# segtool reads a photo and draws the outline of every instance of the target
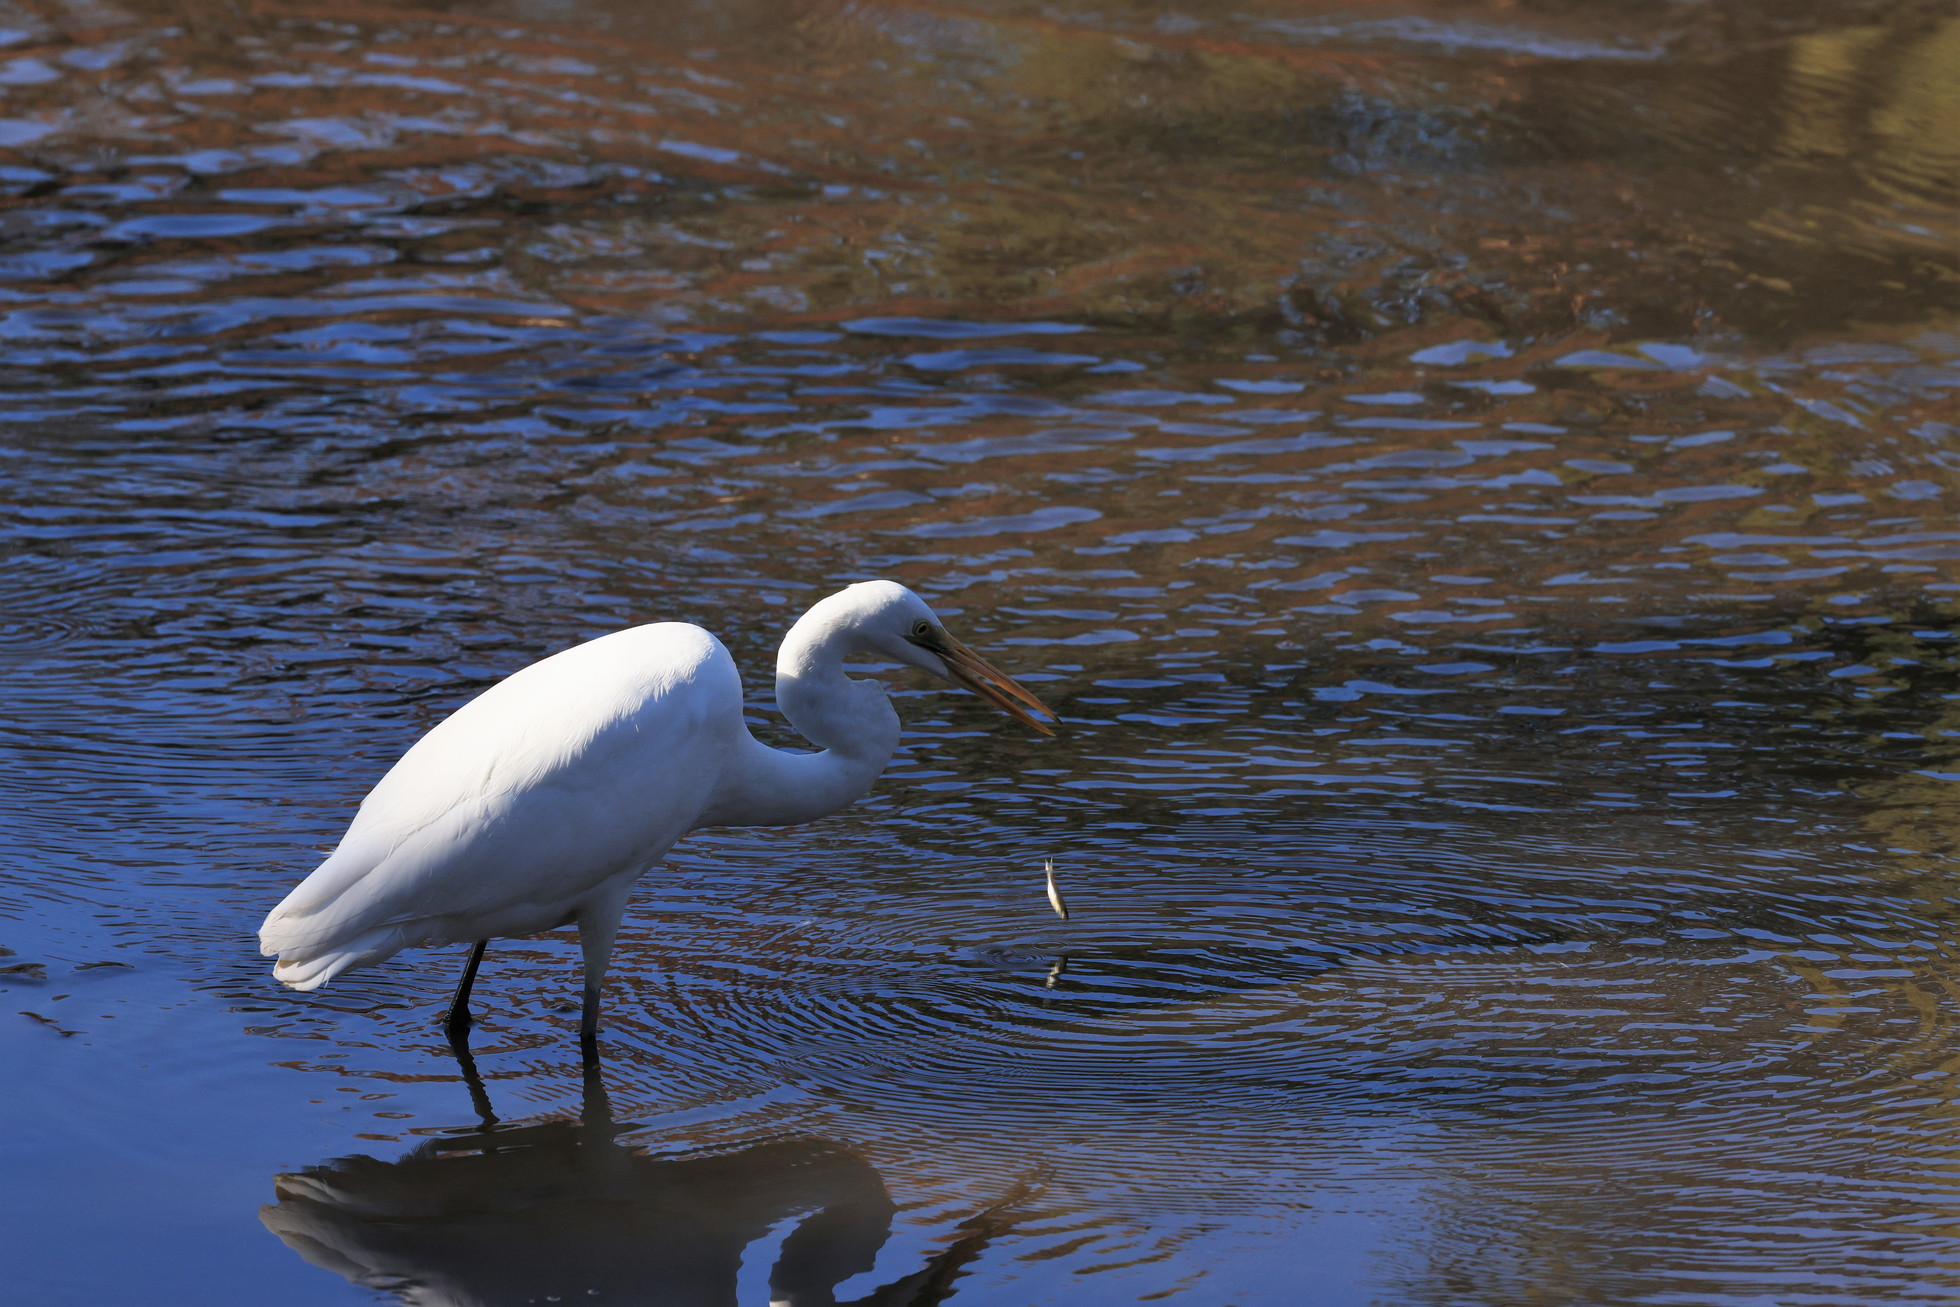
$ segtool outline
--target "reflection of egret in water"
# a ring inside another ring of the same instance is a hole
[[[637,1304],[641,1307],[733,1307],[746,1249],[794,1221],[769,1275],[770,1301],[779,1307],[831,1307],[842,1282],[869,1270],[889,1234],[895,1206],[877,1172],[856,1153],[826,1140],[785,1138],[727,1154],[676,1159],[647,1157],[617,1141],[627,1127],[614,1126],[596,1065],[587,1068],[583,1118],[507,1126],[496,1123],[466,1050],[458,1049],[484,1124],[477,1130],[430,1140],[395,1162],[352,1156],[276,1180],[279,1202],[261,1209],[263,1223],[306,1260],[416,1307],[484,1307],[552,1301]],[[925,1307],[945,1299],[958,1275],[1008,1224],[1018,1194],[962,1224],[957,1237],[918,1270],[854,1300],[861,1307]]]

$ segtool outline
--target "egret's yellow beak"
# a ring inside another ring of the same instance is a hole
[[[911,642],[937,655],[945,665],[951,679],[1045,736],[1053,736],[1051,726],[1034,715],[1031,709],[1058,723],[1059,717],[1013,679],[940,629],[912,637]]]

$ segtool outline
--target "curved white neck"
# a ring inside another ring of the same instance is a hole
[[[729,762],[716,798],[698,825],[766,826],[804,823],[843,808],[867,792],[888,764],[899,740],[900,720],[878,682],[853,680],[844,673],[844,662],[853,652],[849,631],[811,613],[798,622],[784,639],[777,660],[777,699],[791,725],[822,752],[793,753],[763,745],[742,731],[739,752]]]

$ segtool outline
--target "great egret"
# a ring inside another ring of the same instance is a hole
[[[901,732],[898,717],[879,683],[847,677],[846,661],[865,656],[912,665],[974,692],[1046,735],[1052,732],[1032,710],[1055,718],[1033,695],[946,633],[925,602],[896,582],[870,580],[817,602],[788,632],[777,656],[777,699],[789,722],[821,751],[795,754],[756,742],[744,724],[740,675],[725,648],[707,631],[684,622],[642,625],[581,644],[522,669],[453,713],[420,739],[369,793],[335,851],[270,912],[259,933],[263,954],[278,956],[273,975],[294,990],[313,990],[352,968],[374,964],[410,946],[471,942],[474,946],[443,1023],[456,1038],[470,1026],[468,996],[488,941],[577,924],[585,963],[581,1038],[596,1035],[600,989],[632,883],[682,836],[703,826],[794,825],[831,813],[865,794],[890,760]]]

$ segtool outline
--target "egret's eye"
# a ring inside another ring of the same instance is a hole
[[[910,634],[913,640],[923,640],[930,637],[934,633],[934,628],[930,622],[922,620],[915,623]]]

